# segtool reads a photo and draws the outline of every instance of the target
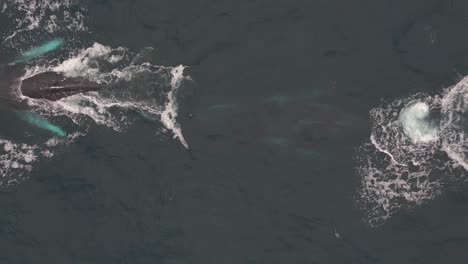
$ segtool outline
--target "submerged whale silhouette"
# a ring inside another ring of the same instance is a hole
[[[62,38],[58,38],[44,43],[38,46],[32,48],[28,50],[23,53],[13,62],[10,64],[13,64],[21,62],[26,62],[38,57],[40,57],[45,54],[49,52],[53,51],[57,49],[64,43],[64,39]]]
[[[23,79],[21,83],[21,93],[27,97],[37,99],[45,99],[54,101],[80,93],[100,90],[103,87],[97,83],[78,77],[67,77],[61,73],[51,71],[36,74],[30,77]]]
[[[258,143],[296,150],[300,152],[321,149],[334,144],[343,146],[349,142],[355,142],[354,139],[362,139],[366,137],[369,130],[369,123],[365,114],[346,111],[332,105],[321,104],[298,98],[278,98],[282,100],[265,100],[243,105],[229,104],[210,107],[211,112],[206,112],[205,117],[202,121],[206,120],[207,140],[230,140],[239,144],[249,145]]]

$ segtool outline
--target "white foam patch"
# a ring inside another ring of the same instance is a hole
[[[99,62],[104,62],[114,64],[120,61],[125,57],[126,49],[120,47],[116,49],[111,48],[95,42],[92,47],[87,48],[80,51],[74,56],[64,61],[51,69],[54,71],[63,73],[70,77],[84,77],[96,81],[105,81],[107,73],[101,73],[101,69],[99,67]]]
[[[0,139],[0,144],[3,148],[0,157],[0,173],[2,176],[2,182],[8,182],[12,179],[18,178],[14,173],[20,173],[25,170],[30,171],[33,167],[29,164],[37,159],[35,151],[38,146],[31,146],[24,144],[17,144],[11,141]]]
[[[447,89],[439,96],[431,96],[419,94],[372,109],[370,115],[372,122],[372,129],[370,141],[358,148],[357,171],[361,178],[361,187],[359,193],[358,204],[366,210],[368,223],[373,226],[381,224],[401,208],[412,208],[432,199],[440,194],[448,183],[465,176],[468,165],[468,140],[465,135],[465,130],[468,126],[468,76],[454,86]]]
[[[60,139],[55,137],[49,139],[45,142],[32,145],[0,138],[0,187],[6,187],[20,182],[27,178],[29,172],[31,172],[34,164],[42,159],[51,159],[60,146],[69,145],[75,140],[78,134],[74,133],[64,139]]]
[[[179,66],[172,69],[171,72],[172,77],[171,80],[171,85],[172,89],[169,92],[167,96],[168,99],[163,111],[161,113],[161,120],[167,129],[171,130],[174,134],[174,138],[178,138],[184,147],[189,148],[188,144],[185,140],[182,134],[180,127],[176,121],[176,118],[178,114],[178,107],[177,102],[176,93],[181,83],[184,78],[183,72],[185,67]]]
[[[9,17],[12,29],[3,39],[2,45],[7,45],[13,47],[21,43],[26,43],[31,40],[34,41],[34,37],[41,33],[67,32],[86,31],[85,21],[83,13],[85,10],[79,5],[79,1],[73,0],[3,0],[1,12]]]
[[[406,135],[410,137],[414,143],[426,143],[431,142],[437,139],[438,129],[436,125],[431,122],[430,117],[430,108],[428,104],[423,102],[414,102],[409,105],[400,112],[399,119],[400,123]]]

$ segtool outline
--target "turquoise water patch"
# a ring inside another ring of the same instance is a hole
[[[288,147],[289,145],[289,139],[285,137],[268,137],[263,140],[266,144],[281,147]]]
[[[273,96],[268,97],[263,101],[270,103],[274,103],[280,105],[286,104],[292,101],[292,98],[288,96],[280,95],[275,95]]]
[[[22,53],[14,62],[15,63],[22,62],[26,62],[37,57],[39,57],[49,52],[53,51],[57,49],[64,43],[64,39],[62,38],[59,38],[52,40],[30,49]]]
[[[39,128],[49,131],[58,136],[63,137],[67,136],[67,134],[63,129],[58,126],[51,123],[46,119],[39,115],[33,112],[27,111],[20,111],[18,112],[17,112],[20,118],[32,125]]]
[[[224,111],[237,109],[240,107],[236,104],[227,103],[225,104],[219,104],[213,105],[208,108],[210,110],[219,110]]]

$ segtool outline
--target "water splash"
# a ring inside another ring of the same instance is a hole
[[[412,208],[420,205],[440,195],[446,186],[465,178],[468,170],[468,140],[465,135],[465,130],[468,126],[468,77],[465,77],[457,84],[444,90],[441,95],[431,96],[423,94],[418,94],[372,109],[370,113],[372,124],[372,129],[370,140],[358,148],[357,163],[357,172],[361,178],[361,187],[359,191],[358,205],[366,211],[366,219],[370,225],[374,226],[382,224],[391,216],[402,208]]]
[[[423,102],[415,102],[410,104],[402,110],[399,116],[399,122],[405,133],[408,136],[412,139],[414,143],[426,143],[434,141],[438,138],[438,130],[436,124],[430,120],[430,109],[429,105]]]

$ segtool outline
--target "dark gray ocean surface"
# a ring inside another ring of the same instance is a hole
[[[420,120],[425,120],[425,106],[448,117],[446,89],[462,81],[468,70],[468,1],[454,0],[369,0],[357,1],[317,0],[180,1],[122,0],[70,1],[38,0],[0,0],[0,85],[0,183],[0,263],[95,264],[183,264],[416,263],[466,263],[468,258],[468,190],[465,182],[463,132],[449,139],[443,138],[449,125],[437,129],[439,139],[428,138],[422,143],[413,138],[404,150],[394,144],[407,136],[402,132],[394,137],[376,124],[389,108],[397,114],[414,98],[422,99]],[[77,57],[88,77],[111,79],[108,90],[91,97],[80,97],[79,105],[71,99],[49,103],[21,98],[14,90],[19,79],[35,66],[47,70],[70,72],[63,61]],[[25,58],[25,51],[57,38],[65,40],[59,48],[32,58]],[[95,63],[92,52],[106,50],[128,57],[127,62],[114,66],[111,55]],[[183,80],[179,85],[175,68],[184,64]],[[131,80],[115,76],[115,67],[122,73],[132,72]],[[60,138],[54,126],[67,132],[68,139]],[[120,108],[106,107],[108,102],[117,102]],[[376,131],[374,146],[370,140],[372,131]],[[90,68],[104,75],[89,75]],[[173,123],[163,123],[166,113]]]

